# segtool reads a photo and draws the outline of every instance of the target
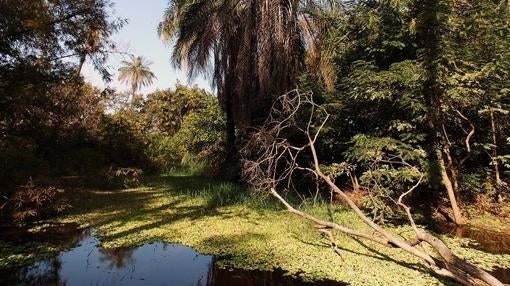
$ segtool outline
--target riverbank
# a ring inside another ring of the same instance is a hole
[[[337,255],[330,247],[328,241],[320,237],[311,224],[289,214],[270,198],[261,198],[259,194],[249,192],[237,185],[200,177],[183,175],[157,177],[146,181],[143,187],[115,191],[75,190],[67,194],[74,207],[68,215],[58,220],[63,223],[77,223],[83,228],[94,227],[104,248],[112,248],[140,245],[149,242],[160,241],[187,245],[204,254],[211,254],[224,258],[219,260],[220,266],[248,269],[268,270],[278,268],[308,280],[332,279],[355,285],[439,285],[451,283],[443,278],[432,275],[421,261],[397,249],[388,249],[368,242],[356,240],[342,235],[337,236],[342,256]],[[498,268],[510,268],[510,254],[491,254],[465,247],[470,241],[442,236],[444,240],[462,257],[488,270]],[[30,259],[30,252],[51,253],[59,248],[37,249],[36,244],[24,248],[3,243],[1,248],[5,250],[0,256],[0,267],[20,263],[25,259]],[[356,218],[353,213],[338,207],[332,211],[336,221],[355,228],[367,229]],[[316,215],[327,217],[329,212],[323,207],[304,203],[302,208]],[[404,236],[412,234],[408,227],[397,227],[392,230]]]

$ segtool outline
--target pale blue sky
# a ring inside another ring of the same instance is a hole
[[[114,41],[116,42],[119,50],[128,52],[137,56],[144,56],[152,62],[151,68],[157,77],[152,86],[142,89],[142,92],[146,93],[158,89],[174,88],[176,82],[187,83],[187,78],[184,72],[174,69],[170,61],[172,50],[172,46],[165,45],[159,38],[156,31],[157,26],[161,19],[168,0],[113,0],[114,4],[114,17],[128,18],[129,22],[119,33],[113,36]],[[108,85],[120,91],[129,89],[117,80],[118,75],[117,70],[124,56],[115,54],[110,56],[109,65],[111,67],[110,71],[114,74],[114,81]],[[98,74],[93,69],[90,64],[86,64],[83,69],[82,73],[86,79],[102,89],[105,85]],[[202,78],[200,78],[189,84],[196,84],[200,87],[210,90],[209,82]]]

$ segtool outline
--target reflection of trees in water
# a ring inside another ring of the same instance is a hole
[[[206,286],[212,286],[216,285],[215,282],[217,275],[216,269],[217,267],[215,265],[217,261],[217,257],[213,257],[210,262],[208,271],[207,276]]]
[[[55,224],[44,227],[38,232],[31,232],[26,228],[8,228],[6,232],[2,233],[2,238],[20,245],[24,245],[27,243],[40,243],[48,246],[57,245],[64,248],[70,248],[86,238],[90,236],[90,230],[81,230],[77,224]],[[60,273],[62,264],[60,255],[56,255],[20,268],[13,270],[0,271],[0,285],[24,285],[29,286],[52,285],[67,285],[67,281],[61,281]]]
[[[64,281],[60,281],[60,275],[59,275],[62,264],[59,257],[55,256],[33,264],[27,267],[23,267],[13,272],[0,273],[0,284],[5,285],[18,285],[29,286],[52,285],[57,285],[62,286],[68,284]]]
[[[129,265],[134,265],[135,261],[136,261],[133,257],[133,253],[136,248],[118,248],[110,250],[100,249],[99,248],[99,252],[101,256],[99,259],[101,263],[107,263],[108,269],[119,268],[123,268]]]
[[[225,269],[221,269],[215,265],[217,258],[213,258],[209,267],[206,286],[219,286],[223,285],[236,286],[283,286],[300,285],[292,283],[292,281],[274,272],[254,271],[246,271],[237,269],[233,270]]]
[[[0,271],[0,286],[7,285],[36,286],[52,285],[63,286],[70,284],[60,276],[70,274],[74,276],[68,278],[81,283],[104,281],[96,279],[107,279],[113,284],[122,284],[123,279],[133,279],[133,275],[137,261],[136,257],[145,257],[154,255],[158,258],[162,258],[157,254],[161,253],[165,259],[170,258],[170,262],[174,262],[168,252],[172,252],[172,244],[158,244],[152,245],[153,249],[147,249],[135,254],[136,248],[121,248],[106,250],[95,246],[97,241],[93,238],[87,239],[83,235],[82,244],[78,248],[85,247],[79,251],[72,251],[66,254],[52,257],[15,270]],[[221,269],[215,266],[218,259],[206,257],[209,264],[204,270],[204,260],[200,259],[198,264],[193,263],[188,266],[190,271],[196,272],[201,275],[188,285],[199,286],[313,286],[319,285],[338,286],[342,284],[336,282],[322,281],[316,284],[304,283],[300,280],[284,275],[284,271],[250,271]],[[87,260],[87,267],[98,268],[101,274],[97,274],[93,271],[82,276],[76,267],[82,267],[81,260]],[[170,278],[184,274],[171,269],[157,274],[160,279]],[[202,256],[191,249],[184,249],[190,254],[200,258]],[[150,274],[143,272],[138,273],[136,279]],[[96,250],[99,256],[94,255],[89,264],[89,256]],[[127,271],[101,271],[105,269],[111,270],[123,268]],[[194,276],[184,275],[187,280]],[[161,263],[160,259],[155,259],[156,263]],[[62,274],[62,267],[64,267],[64,273],[68,274]],[[145,259],[140,258],[139,264]],[[67,273],[69,269],[72,269],[71,273]],[[69,259],[74,263],[68,263]],[[89,252],[86,256],[82,254]],[[144,247],[151,247],[150,244]]]
[[[17,245],[24,245],[24,244],[37,242],[49,246],[64,246],[64,248],[73,246],[85,238],[90,236],[91,229],[83,230],[79,228],[79,225],[72,223],[65,223],[59,224],[58,223],[44,227],[39,231],[34,232],[29,230],[34,226],[25,226],[21,227],[15,226],[4,226],[0,227],[0,238],[5,241],[11,242]]]
[[[472,240],[467,245],[471,248],[494,254],[510,254],[510,235],[505,232],[499,232],[478,228],[472,227],[468,225],[464,226],[457,226],[446,223],[436,223],[432,229],[434,231],[443,234],[448,234],[448,235],[460,238],[466,238]]]
[[[214,265],[218,259],[214,257],[209,267],[206,286],[221,286],[225,285],[232,286],[319,286],[317,285],[326,286],[344,286],[348,284],[331,280],[325,280],[314,283],[303,282],[301,279],[296,278],[285,275],[285,272],[281,270],[267,271],[247,270],[235,269],[231,270],[227,269],[221,269]]]

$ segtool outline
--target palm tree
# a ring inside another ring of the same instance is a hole
[[[338,1],[286,0],[171,0],[162,22],[158,25],[158,32],[164,41],[176,40],[172,59],[176,67],[187,69],[190,79],[201,73],[212,77],[212,86],[217,89],[219,98],[227,116],[227,157],[232,156],[235,152],[235,126],[241,129],[256,124],[264,117],[274,97],[294,88],[299,74],[304,70],[305,50],[318,46],[311,42],[317,38],[317,25],[311,24],[314,18],[309,11],[315,11],[328,5],[332,6]]]
[[[122,66],[119,70],[120,74],[118,78],[122,83],[131,84],[131,95],[134,99],[136,91],[145,86],[151,85],[156,77],[149,67],[152,63],[143,57],[141,56],[136,57],[134,56],[130,56],[130,61],[122,61]]]

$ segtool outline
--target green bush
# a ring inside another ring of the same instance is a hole
[[[219,106],[215,100],[212,98],[207,101],[207,107],[202,110],[190,113],[184,118],[180,129],[171,140],[171,148],[178,155],[181,164],[203,169],[206,173],[213,173],[218,172],[219,164],[225,156],[224,139],[225,137],[224,132],[225,120]]]

